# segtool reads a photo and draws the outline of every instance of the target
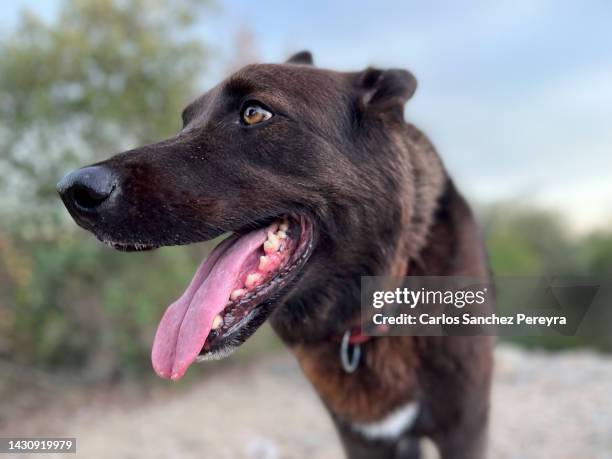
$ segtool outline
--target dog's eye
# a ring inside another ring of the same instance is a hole
[[[256,104],[251,104],[246,106],[242,113],[242,119],[244,123],[248,125],[253,125],[265,121],[269,119],[273,116],[271,112]]]

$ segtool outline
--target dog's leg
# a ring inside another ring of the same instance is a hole
[[[399,459],[396,453],[397,448],[395,443],[389,443],[385,444],[381,443],[354,443],[356,442],[347,443],[343,441],[344,448],[348,459]]]
[[[347,442],[343,440],[343,445],[348,459],[421,459],[420,449],[417,440],[403,440],[399,443],[395,442],[386,443],[380,442]]]
[[[490,388],[492,373],[492,359],[491,350],[493,342],[490,337],[476,337],[446,337],[437,341],[430,337],[429,343],[434,345],[429,348],[431,366],[424,371],[424,386],[429,388],[425,394],[426,398],[423,402],[423,416],[426,433],[437,446],[441,459],[484,459],[486,455],[486,442],[489,411]],[[437,356],[437,360],[432,357]]]
[[[403,436],[395,440],[379,440],[366,438],[359,434],[344,426],[338,426],[340,436],[346,455],[347,459],[421,459],[420,446],[417,438],[410,436]]]
[[[465,424],[459,426],[451,431],[434,436],[433,439],[439,450],[441,459],[484,459],[488,456],[486,455],[487,437],[487,423],[485,418],[480,422],[470,422],[469,425]]]
[[[421,459],[422,457],[421,449],[418,438],[410,436],[408,436],[401,439],[397,446],[396,459]]]

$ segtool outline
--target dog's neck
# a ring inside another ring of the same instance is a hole
[[[303,337],[309,337],[308,331],[304,332],[298,327],[290,330],[278,328],[274,327],[288,343],[296,356],[305,374],[336,418],[358,425],[370,423],[382,419],[398,407],[404,406],[418,389],[414,375],[422,363],[420,354],[423,344],[422,338],[406,336],[374,338],[362,345],[362,355],[357,375],[345,372],[340,364],[338,341],[333,339],[308,340]],[[429,230],[429,241],[418,254],[409,258],[409,275],[449,275],[486,276],[488,270],[475,222],[469,208],[450,180],[447,180],[444,192],[439,198],[432,225]],[[355,298],[355,308],[359,309],[359,298]]]
[[[385,169],[378,181],[364,175],[359,179],[370,185],[359,194],[349,195],[335,201],[319,220],[323,222],[332,222],[320,232],[316,250],[309,263],[310,267],[284,305],[271,318],[272,326],[287,344],[323,341],[340,334],[358,322],[360,306],[360,290],[361,276],[380,276],[403,277],[411,272],[413,262],[423,263],[421,255],[429,240],[428,236],[435,221],[438,204],[446,192],[455,192],[435,151],[425,136],[411,125],[403,124],[400,129],[389,134],[391,142],[397,148],[387,152],[377,152],[372,145],[372,155],[363,166],[366,175]]]

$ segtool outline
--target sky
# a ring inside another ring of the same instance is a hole
[[[311,0],[304,2],[237,0],[217,3],[216,11],[205,14],[195,31],[218,53],[217,65],[212,66],[207,83],[223,77],[224,62],[236,55],[236,31],[247,29],[253,38],[252,48],[260,61],[281,62],[294,51],[310,49],[318,66],[344,70],[358,70],[369,66],[408,68],[418,79],[418,90],[406,109],[406,118],[424,130],[437,147],[451,175],[469,198],[482,204],[501,200],[553,209],[565,215],[572,228],[579,232],[612,224],[612,26],[612,2],[605,0],[564,1],[560,0],[437,1],[433,2],[385,1],[372,2]],[[0,4],[0,27],[10,29],[24,5],[51,21],[57,9],[59,1],[16,0]]]

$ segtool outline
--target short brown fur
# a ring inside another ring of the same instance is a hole
[[[442,459],[483,459],[485,449],[492,361],[492,340],[486,337],[376,337],[363,344],[363,359],[355,374],[344,373],[339,362],[337,338],[359,321],[360,277],[369,275],[408,276],[489,276],[485,250],[469,206],[455,188],[432,144],[418,129],[404,120],[404,105],[416,91],[416,79],[406,70],[369,68],[359,72],[338,72],[313,67],[310,54],[303,51],[284,64],[257,64],[243,68],[189,105],[183,113],[184,128],[171,139],[125,152],[65,177],[57,188],[75,221],[104,241],[126,250],[199,242],[230,232],[243,232],[283,215],[300,215],[314,225],[312,255],[291,284],[280,289],[274,297],[258,306],[258,318],[246,324],[231,345],[245,341],[268,316],[275,330],[294,353],[334,419],[347,454],[352,459],[413,459],[419,457],[418,438],[429,435],[439,447]],[[409,401],[419,404],[416,424],[407,427],[395,438],[367,438],[354,427],[358,424],[378,422]],[[245,106],[256,103],[267,107],[274,116],[257,126],[246,126],[240,119]]]

